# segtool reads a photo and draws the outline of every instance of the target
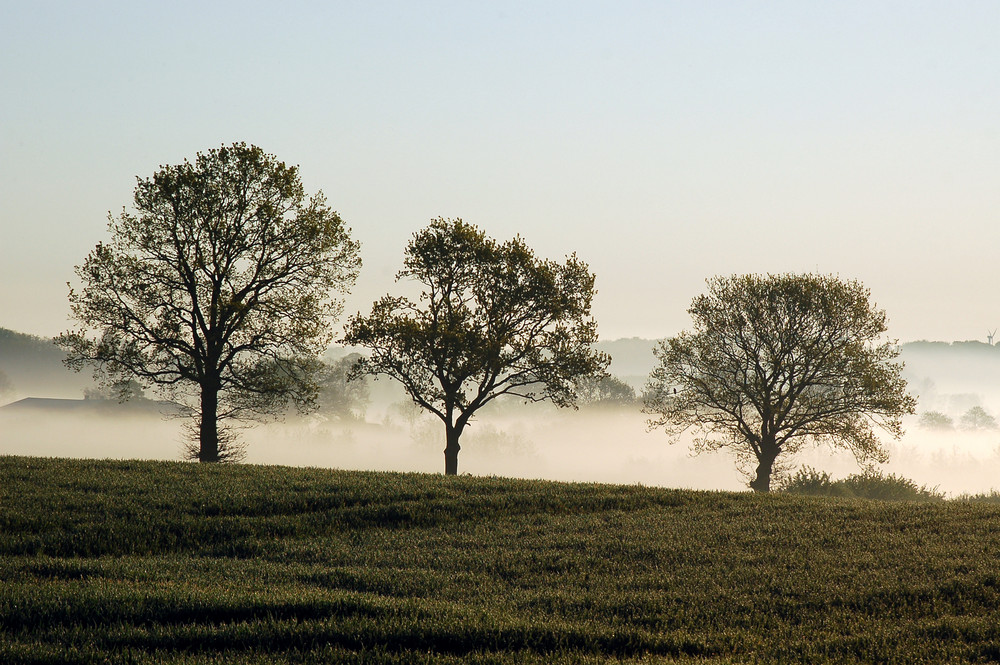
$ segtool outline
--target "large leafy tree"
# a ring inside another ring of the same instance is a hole
[[[70,291],[71,313],[79,325],[56,340],[68,353],[68,365],[78,370],[91,363],[97,377],[108,386],[133,378],[191,407],[194,417],[192,452],[204,463],[232,458],[239,450],[227,424],[251,420],[286,409],[290,400],[307,406],[315,396],[314,374],[321,366],[318,356],[331,341],[330,324],[343,308],[336,295],[352,286],[360,266],[359,249],[338,214],[329,208],[322,193],[306,197],[297,167],[288,166],[254,146],[240,143],[198,154],[195,161],[160,168],[151,178],[139,179],[134,194],[134,211],[110,217],[110,241],[98,244],[76,271],[83,289]]]
[[[413,236],[405,251],[404,268],[396,277],[418,283],[424,288],[417,301],[388,295],[375,303],[370,316],[354,315],[347,324],[345,342],[366,348],[371,354],[360,361],[355,372],[387,376],[400,382],[415,403],[441,419],[446,427],[445,474],[457,474],[460,436],[478,409],[506,394],[530,401],[548,400],[562,407],[575,405],[577,379],[587,376],[603,376],[610,359],[592,348],[597,339],[596,323],[590,315],[595,280],[587,265],[571,255],[563,263],[538,259],[519,237],[500,244],[469,223],[439,218]]]
[[[888,454],[874,431],[879,428],[898,438],[902,433],[900,416],[914,412],[915,400],[907,391],[895,342],[886,339],[886,313],[872,306],[869,291],[856,281],[845,281],[832,276],[784,274],[718,277],[708,281],[708,292],[694,299],[689,310],[694,328],[659,343],[654,352],[658,362],[646,387],[645,409],[651,427],[662,427],[676,439],[683,431],[694,431],[696,452],[729,449],[757,468],[750,488],[763,492],[769,491],[772,472],[779,455],[790,456],[807,444],[824,443],[850,450],[861,464],[886,461]]]

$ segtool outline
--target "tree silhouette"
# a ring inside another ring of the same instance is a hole
[[[519,237],[502,244],[491,239],[473,225],[440,218],[413,236],[405,251],[404,267],[396,279],[412,279],[424,288],[417,303],[405,297],[386,296],[374,304],[370,315],[352,317],[347,325],[345,343],[368,348],[370,356],[359,361],[356,372],[384,375],[400,382],[414,402],[443,421],[445,428],[445,474],[457,474],[459,439],[477,410],[505,394],[529,401],[549,400],[560,406],[574,406],[577,380],[586,376],[602,376],[611,359],[591,348],[597,340],[596,324],[590,316],[594,278],[585,264],[572,255],[563,263],[538,259]]]
[[[961,416],[960,425],[962,429],[970,430],[997,429],[997,423],[994,417],[989,414],[982,406],[973,406]]]
[[[306,198],[297,167],[289,167],[256,147],[240,143],[198,154],[195,162],[162,167],[150,178],[139,180],[134,193],[134,210],[109,219],[110,242],[98,244],[76,272],[84,288],[69,293],[72,314],[80,325],[56,340],[68,353],[67,364],[75,370],[93,364],[96,377],[108,386],[133,378],[192,408],[194,453],[203,463],[230,459],[240,453],[223,422],[250,420],[285,409],[289,400],[307,406],[317,392],[312,377],[320,365],[318,356],[331,341],[330,323],[342,308],[335,295],[353,284],[359,268],[358,245],[320,193]]]
[[[755,491],[769,492],[772,470],[779,455],[791,455],[809,443],[825,443],[850,450],[860,462],[884,461],[888,455],[873,431],[875,425],[897,438],[902,433],[900,416],[914,412],[915,400],[906,391],[895,343],[884,339],[885,313],[869,304],[869,292],[859,283],[830,276],[785,274],[718,277],[708,281],[708,293],[694,299],[690,309],[694,330],[660,342],[654,352],[658,361],[647,385],[645,407],[651,427],[662,427],[676,439],[685,430],[695,431],[695,451],[730,449],[742,459],[756,463],[756,474],[750,485]]]

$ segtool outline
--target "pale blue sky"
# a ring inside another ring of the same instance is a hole
[[[408,237],[435,216],[462,217],[502,240],[519,232],[543,257],[558,258],[574,250],[597,272],[595,311],[603,337],[672,335],[688,325],[687,307],[709,276],[739,272],[823,271],[862,280],[889,314],[892,334],[905,340],[985,338],[986,328],[1000,327],[1000,229],[1000,3],[994,2],[385,2],[0,2],[0,326],[50,336],[68,328],[65,282],[94,245],[105,238],[107,213],[129,204],[136,177],[224,143],[245,140],[300,166],[307,189],[322,189],[360,239],[365,267],[346,308],[353,313],[391,289]]]

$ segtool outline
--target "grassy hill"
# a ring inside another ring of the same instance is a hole
[[[337,663],[971,662],[1000,659],[1000,507],[959,502],[903,503],[668,490],[640,487],[286,468],[0,457],[0,663]]]

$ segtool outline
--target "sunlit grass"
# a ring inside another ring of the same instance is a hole
[[[973,502],[888,503],[850,499],[682,491],[637,487],[426,475],[150,462],[77,461],[0,457],[0,663],[282,663],[319,662],[395,663],[704,662],[960,662],[996,660],[1000,651],[1000,506]]]

